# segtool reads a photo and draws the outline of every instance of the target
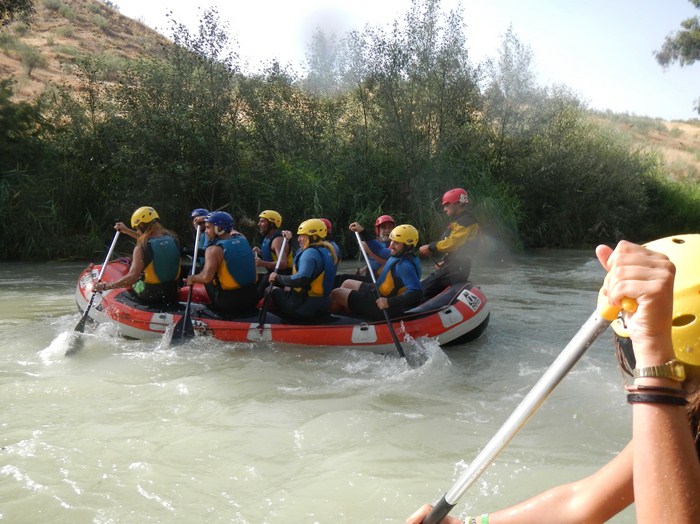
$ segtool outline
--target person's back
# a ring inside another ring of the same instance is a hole
[[[198,282],[204,284],[211,302],[211,308],[220,314],[235,314],[252,311],[257,299],[257,276],[253,251],[247,239],[241,234],[233,230],[234,225],[233,218],[226,212],[212,212],[205,219],[205,228],[209,243],[205,255],[205,265],[200,273],[187,277],[188,286]]]
[[[170,306],[177,303],[178,297],[179,278],[181,271],[179,242],[173,233],[162,227],[158,213],[151,206],[142,206],[133,213],[130,223],[139,236],[133,252],[129,272],[122,278],[109,284],[101,283],[97,290],[113,289],[131,286],[136,299],[143,304],[151,306]],[[120,222],[114,226],[118,229],[124,225]]]

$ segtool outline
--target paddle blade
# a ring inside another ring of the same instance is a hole
[[[195,336],[193,324],[190,315],[186,313],[186,314],[182,316],[175,326],[172,333],[171,343],[175,345],[183,343],[187,340],[192,338]]]
[[[83,334],[85,326],[87,318],[87,314],[84,314],[76,326],[74,330],[75,331]]]

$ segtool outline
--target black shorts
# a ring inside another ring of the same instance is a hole
[[[380,320],[385,318],[383,311],[376,306],[377,294],[375,291],[375,284],[363,283],[357,291],[351,291],[348,297],[348,307],[352,313],[357,316],[374,320]],[[386,311],[390,317],[397,317],[404,313],[405,308],[401,307],[389,307]]]
[[[257,287],[253,284],[238,289],[230,290],[223,290],[211,284],[206,284],[205,287],[210,298],[211,302],[211,308],[219,313],[226,314],[234,314],[249,313],[254,309],[258,299]]]

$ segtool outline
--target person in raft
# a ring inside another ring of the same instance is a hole
[[[277,211],[271,210],[264,210],[259,214],[257,226],[262,238],[261,246],[253,248],[256,255],[256,267],[262,267],[265,271],[259,279],[258,288],[259,296],[262,296],[269,283],[269,274],[273,272],[278,259],[280,259],[278,274],[291,275],[292,271],[293,257],[293,253],[291,247],[288,243],[284,245],[284,250],[282,250],[283,242],[283,237],[281,229],[282,223],[282,216]]]
[[[379,256],[387,260],[375,284],[356,280],[345,280],[339,288],[334,289],[331,295],[331,310],[335,312],[349,312],[356,315],[373,319],[383,319],[383,310],[387,310],[390,317],[398,316],[419,303],[423,294],[420,281],[421,266],[415,250],[419,240],[419,233],[413,225],[403,224],[394,228],[389,235],[390,243],[385,252],[379,252]]]
[[[436,262],[436,270],[427,277],[422,283],[424,291],[426,297],[432,297],[438,294],[446,287],[452,284],[466,282],[470,273],[472,257],[476,254],[479,244],[479,226],[470,209],[468,193],[464,188],[456,188],[448,191],[443,195],[442,202],[443,210],[450,222],[442,234],[441,239],[419,247],[420,256],[431,257],[443,256],[440,260]]]
[[[216,211],[208,214],[205,218],[205,230],[209,243],[205,253],[204,267],[201,272],[187,277],[187,285],[204,284],[211,302],[211,308],[218,313],[228,315],[243,313],[252,311],[258,299],[257,292],[257,275],[253,251],[247,239],[234,229],[235,225],[232,217],[228,212]]]
[[[341,287],[342,283],[347,280],[357,280],[372,283],[374,278],[378,278],[387,259],[378,255],[381,253],[386,257],[391,256],[388,248],[391,241],[389,235],[396,225],[394,219],[389,215],[381,215],[375,221],[375,229],[376,237],[372,237],[364,227],[358,222],[352,222],[348,228],[352,233],[358,233],[360,237],[362,248],[367,255],[369,262],[369,266],[364,266],[360,268],[353,274],[337,274],[335,282],[335,288]],[[360,259],[364,258],[360,254]]]
[[[635,300],[638,308],[632,313],[622,313],[613,324],[615,344],[621,368],[634,379],[627,387],[627,399],[632,411],[632,441],[603,468],[586,478],[554,488],[512,507],[487,514],[466,518],[465,523],[513,524],[527,522],[567,524],[606,522],[631,504],[635,504],[637,522],[687,524],[700,522],[700,276],[696,264],[700,257],[700,235],[682,235],[653,241],[647,248],[623,241],[614,250],[604,245],[596,249],[597,258],[608,272],[602,290],[611,305],[620,306],[624,297]],[[407,520],[406,524],[420,524],[432,509],[426,504]],[[463,521],[447,516],[442,523],[456,524]]]
[[[176,235],[163,227],[160,223],[159,216],[155,209],[149,206],[144,206],[137,209],[131,217],[131,226],[137,233],[137,243],[133,251],[131,263],[128,273],[123,277],[113,282],[107,283],[103,282],[96,284],[95,291],[101,291],[122,288],[131,286],[138,301],[144,304],[153,306],[170,305],[178,303],[178,283],[181,270],[180,259],[180,248]],[[124,224],[118,222],[114,227],[118,230],[122,230],[119,226]]]
[[[300,321],[307,321],[327,314],[330,306],[330,296],[336,274],[336,261],[334,247],[325,241],[327,230],[325,224],[319,219],[309,219],[300,224],[297,231],[299,249],[293,259],[293,275],[283,275],[272,271],[268,281],[276,286],[272,288],[270,298],[276,312],[283,318]]]

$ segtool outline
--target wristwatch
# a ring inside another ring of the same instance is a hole
[[[641,368],[635,368],[633,371],[634,378],[652,377],[667,378],[680,382],[684,381],[686,377],[685,369],[683,363],[675,359],[665,363],[666,364]]]

